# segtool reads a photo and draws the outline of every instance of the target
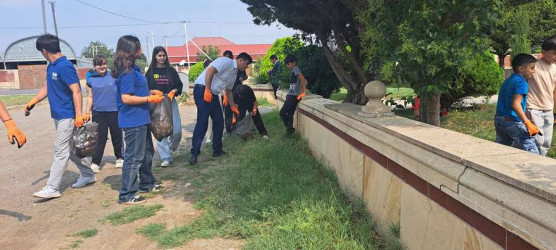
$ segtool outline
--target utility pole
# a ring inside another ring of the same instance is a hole
[[[151,48],[154,50],[155,45],[154,36],[154,32],[152,31],[150,32],[151,36],[151,46],[152,44]]]
[[[47,0],[42,0],[42,8],[43,22],[44,34],[47,34],[47,27],[46,20],[45,1]]]
[[[188,69],[190,69],[191,65],[190,66],[190,61],[189,46],[188,41],[187,26],[186,21],[183,21],[185,34],[185,45],[186,49],[187,61]]]
[[[165,48],[167,52],[168,50],[168,37],[166,34],[164,37],[165,43]]]
[[[149,38],[150,37],[146,36],[146,45],[145,43],[147,50],[146,52],[144,51],[145,55],[146,53],[147,58],[147,65],[149,65],[151,61],[150,59],[149,46]]]
[[[56,36],[58,37],[58,32],[56,19],[55,10],[55,2],[54,1],[50,2],[51,5],[53,18],[55,31]]]

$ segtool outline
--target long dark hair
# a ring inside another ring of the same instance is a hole
[[[146,76],[150,78],[152,77],[152,80],[154,80],[154,74],[153,69],[157,66],[157,62],[156,55],[161,51],[165,53],[166,57],[166,59],[164,63],[167,77],[171,86],[173,86],[172,78],[169,74],[171,70],[175,70],[171,65],[169,61],[168,54],[165,48],[161,46],[156,46],[153,50],[151,61],[151,62],[147,70]]]
[[[131,68],[135,63],[136,58],[135,57],[137,53],[141,48],[140,40],[136,37],[131,35],[126,35],[119,38],[117,45],[116,50],[114,57],[114,66],[111,72],[112,77],[117,78],[120,74],[125,73],[129,73],[131,70]]]

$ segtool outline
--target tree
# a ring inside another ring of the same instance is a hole
[[[81,57],[86,58],[93,58],[94,56],[99,54],[104,56],[112,58],[114,53],[114,50],[110,48],[104,43],[100,41],[91,41],[89,45],[83,48],[81,52]]]
[[[298,60],[298,64],[308,82],[307,88],[313,93],[321,95],[325,98],[329,98],[332,93],[339,90],[340,85],[339,81],[327,60],[323,48],[315,45],[308,45],[296,49],[294,53]],[[287,79],[289,80],[290,73],[288,70]],[[281,82],[287,82],[286,80]]]
[[[206,59],[209,59],[205,54],[209,55],[211,60],[214,60],[220,56],[220,49],[216,46],[209,45],[207,46],[202,46],[202,51],[205,53],[197,52],[197,53],[196,59],[197,57],[197,62],[202,62]]]
[[[294,1],[264,0],[240,0],[248,5],[248,9],[253,16],[255,24],[264,25],[271,25],[275,20],[288,27],[302,31],[306,40],[320,44],[329,63],[339,80],[348,91],[346,101],[361,104],[365,104],[367,100],[363,90],[367,82],[375,77],[375,72],[366,67],[364,58],[361,52],[362,48],[359,37],[359,33],[361,25],[355,17],[353,10],[366,8],[367,0],[316,0]]]
[[[518,54],[522,53],[531,54],[531,44],[528,37],[530,32],[529,27],[529,18],[526,11],[522,10],[518,10],[516,13],[516,20],[514,24],[514,34],[512,40],[511,58],[513,59]]]
[[[276,55],[279,61],[283,62],[285,58],[288,54],[294,54],[297,49],[303,46],[302,41],[298,39],[290,37],[278,38],[269,49],[266,54],[262,59],[257,61],[256,69],[259,73],[257,79],[257,83],[262,84],[267,83],[270,78],[267,72],[272,69],[273,65],[269,58],[273,55]],[[284,69],[281,71],[288,71],[285,69],[285,65],[283,65]]]
[[[468,58],[466,51],[478,52],[488,50],[488,42],[481,38],[481,28],[491,25],[496,16],[493,10],[494,1],[488,0],[464,0],[454,1],[432,0],[403,0],[393,1],[369,0],[369,8],[360,10],[359,18],[365,20],[366,26],[362,39],[377,45],[365,53],[381,60],[379,67],[386,65],[397,65],[394,70],[401,80],[410,84],[417,94],[421,96],[421,116],[428,124],[439,125],[439,114],[440,98],[442,94],[448,93],[455,77],[462,73],[461,67]]]
[[[190,82],[194,82],[203,71],[204,70],[204,66],[203,62],[198,62],[192,66],[191,67],[189,71],[189,80]]]

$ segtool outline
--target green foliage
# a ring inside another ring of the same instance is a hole
[[[257,102],[259,107],[272,107],[275,106],[271,104],[268,100],[269,99],[263,98],[257,98]]]
[[[455,76],[447,91],[441,95],[441,106],[444,108],[450,108],[453,103],[464,97],[473,96],[490,96],[497,93],[503,81],[503,70],[498,65],[494,59],[492,54],[488,52],[484,54],[476,53],[472,53],[472,51],[467,51],[461,56],[469,58],[460,64],[460,70],[459,74]]]
[[[189,80],[190,82],[194,82],[203,71],[204,70],[204,66],[202,62],[198,62],[192,66],[191,67],[189,71]]]
[[[78,232],[72,235],[73,237],[77,237],[88,238],[93,237],[97,235],[98,231],[96,228],[92,228],[94,229],[89,229]]]
[[[165,232],[166,228],[166,224],[164,223],[151,223],[136,229],[136,233],[144,236],[151,240],[155,240]]]
[[[516,20],[514,24],[514,34],[512,39],[511,50],[511,56],[512,60],[518,54],[522,53],[531,54],[531,46],[530,42],[528,38],[530,32],[529,17],[526,15],[529,13],[523,10],[518,10],[515,15],[516,15]]]
[[[326,58],[322,48],[315,45],[311,45],[305,46],[296,49],[294,53],[298,60],[298,65],[308,82],[307,89],[316,94],[321,95],[325,98],[329,98],[332,93],[338,91],[341,85]],[[285,81],[281,81],[288,83],[290,74],[287,74]]]
[[[138,205],[131,207],[126,208],[121,211],[112,213],[104,218],[101,222],[107,222],[113,225],[127,224],[137,220],[150,217],[155,215],[157,211],[163,208],[163,204],[156,204],[154,205],[146,206],[142,205]]]
[[[303,43],[298,39],[290,37],[285,37],[283,38],[277,39],[269,49],[267,53],[263,58],[259,60],[255,66],[255,70],[258,70],[258,77],[255,81],[259,84],[265,84],[269,82],[270,78],[267,72],[272,69],[273,65],[269,58],[273,55],[276,55],[278,59],[282,64],[282,73],[287,75],[288,68],[284,65],[283,61],[288,54],[295,54],[295,50],[303,46]]]
[[[220,55],[221,50],[216,46],[210,45],[206,46],[202,46],[202,48],[201,48],[204,53],[198,52],[196,58],[197,58],[197,62],[202,62],[207,59],[209,59],[214,60],[221,56]],[[206,54],[210,56],[210,58],[207,58]]]
[[[107,57],[108,58],[112,58],[115,51],[111,48],[107,48],[109,47],[104,43],[100,41],[92,41],[87,46],[82,49],[81,53],[81,57],[86,58],[93,58],[95,54],[96,55],[103,55]]]

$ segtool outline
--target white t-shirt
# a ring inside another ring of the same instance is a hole
[[[527,98],[527,104],[528,108],[540,110],[552,110],[554,105],[553,96],[553,92],[555,87],[556,77],[556,65],[552,64],[548,64],[541,59],[537,61],[535,69],[535,74],[533,75],[533,79],[528,80],[529,84],[529,92]]]
[[[216,95],[220,94],[224,89],[232,89],[237,76],[237,64],[235,60],[230,59],[226,57],[219,57],[210,64],[199,76],[195,81],[195,84],[205,85],[206,70],[211,67],[214,67],[218,72],[213,76],[211,84],[211,92]]]

